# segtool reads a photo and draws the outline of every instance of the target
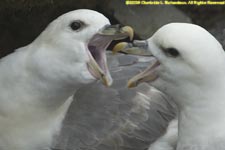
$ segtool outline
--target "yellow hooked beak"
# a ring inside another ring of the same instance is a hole
[[[122,53],[134,55],[145,56],[152,56],[152,54],[148,49],[148,44],[146,40],[142,41],[134,40],[133,43],[123,42],[121,42],[115,45],[112,51],[114,55],[115,54],[119,52],[123,52]]]
[[[130,88],[138,86],[140,83],[147,82],[151,82],[155,80],[155,78],[156,80],[158,76],[156,70],[155,70],[160,64],[158,60],[155,60],[155,62],[142,72],[136,75],[129,80],[127,86]]]
[[[133,40],[134,35],[134,31],[132,27],[128,26],[121,27],[120,25],[108,25],[106,26],[101,30],[97,33],[105,36],[109,36],[113,37],[113,40],[118,40],[123,39],[129,37],[130,40]]]
[[[126,27],[122,27],[121,30],[122,33],[127,34],[131,42],[132,39],[133,41],[134,36],[134,32],[133,28],[129,26],[124,26]]]
[[[116,40],[123,39],[129,37],[131,41],[132,40],[134,35],[134,32],[132,28],[128,26],[121,27],[120,25],[108,25],[99,30],[97,34],[93,36],[91,40],[89,42],[88,46],[89,52],[88,50],[89,59],[90,57],[88,64],[87,62],[88,68],[89,70],[94,77],[101,80],[103,84],[107,86],[111,86],[113,81],[109,72],[108,65],[107,67],[106,53],[106,49],[110,43],[114,40]]]
[[[122,42],[117,44],[113,49],[113,53],[121,52],[127,54],[137,55],[142,56],[149,56],[147,57],[153,56],[151,52],[149,50],[147,41],[143,40],[145,41],[135,41],[132,43]],[[156,80],[158,76],[156,70],[157,68],[160,64],[158,60],[154,59],[152,65],[151,65],[146,69],[142,72],[131,78],[128,82],[127,86],[130,88],[138,86],[138,84],[142,83],[143,82],[150,82]]]

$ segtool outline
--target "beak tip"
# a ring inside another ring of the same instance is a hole
[[[113,81],[111,77],[111,76],[108,75],[108,76],[103,77],[102,79],[103,85],[107,86],[105,87],[110,87],[112,85]]]
[[[126,26],[121,29],[126,33],[127,33],[128,37],[129,37],[130,41],[132,41],[134,37],[134,32],[133,28],[129,26]]]
[[[133,88],[137,86],[137,83],[136,82],[128,81],[127,87],[129,88]]]
[[[118,52],[123,50],[127,47],[128,43],[126,42],[121,42],[117,44],[113,47],[112,51],[114,55],[115,54],[118,53]]]
[[[132,41],[134,37],[133,33],[131,33],[127,36],[129,36],[129,40]]]
[[[103,83],[106,87],[110,87],[112,84],[112,82],[107,82]]]

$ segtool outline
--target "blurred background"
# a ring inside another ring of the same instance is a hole
[[[135,37],[138,39],[144,39],[149,37],[161,26],[170,22],[188,22],[197,24],[205,28],[215,36],[224,46],[225,44],[225,6],[159,6],[149,6],[145,5],[135,6],[125,6],[125,0],[53,0],[1,0],[0,3],[0,58],[14,51],[14,49],[27,45],[35,39],[45,28],[50,22],[62,14],[72,10],[84,8],[99,11],[109,18],[112,24],[116,24],[119,23],[123,25],[131,25],[135,30]]]

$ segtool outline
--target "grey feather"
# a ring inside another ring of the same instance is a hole
[[[175,105],[163,94],[147,84],[143,84],[137,88],[131,89],[127,89],[126,84],[128,79],[148,66],[151,60],[148,58],[139,57],[120,54],[113,56],[109,51],[108,56],[108,62],[111,73],[114,79],[114,83],[112,87],[108,88],[105,87],[99,82],[88,85],[78,90],[78,91],[74,96],[74,100],[68,112],[63,124],[61,133],[55,140],[53,148],[59,150],[146,150],[150,144],[159,138],[166,130],[169,121],[174,118],[176,111]]]

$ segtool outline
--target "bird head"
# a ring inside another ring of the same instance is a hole
[[[126,53],[132,54],[149,56],[153,56],[154,58],[151,65],[145,70],[139,74],[130,79],[128,83],[128,87],[133,87],[143,82],[148,82],[155,87],[169,95],[175,100],[183,98],[180,97],[186,97],[183,95],[189,94],[189,98],[192,95],[198,94],[197,92],[221,82],[221,79],[224,79],[225,73],[225,68],[224,70],[225,62],[224,51],[220,43],[209,33],[201,27],[196,25],[183,23],[171,23],[160,28],[152,37],[147,40],[141,41],[136,41],[133,43],[120,43],[114,47],[114,51],[122,51]]]
[[[35,61],[39,64],[37,66],[46,66],[50,67],[46,70],[46,75],[50,75],[54,78],[63,79],[67,80],[72,83],[89,83],[99,78],[106,86],[110,86],[112,83],[112,79],[108,70],[106,59],[106,49],[110,43],[114,40],[121,39],[129,37],[132,38],[133,36],[133,32],[132,28],[127,26],[123,27],[116,25],[111,25],[108,19],[103,15],[97,12],[92,10],[81,9],[79,10],[71,11],[59,17],[52,22],[48,26],[35,41],[33,45],[39,46],[36,57],[38,59],[47,59],[41,62]]]

